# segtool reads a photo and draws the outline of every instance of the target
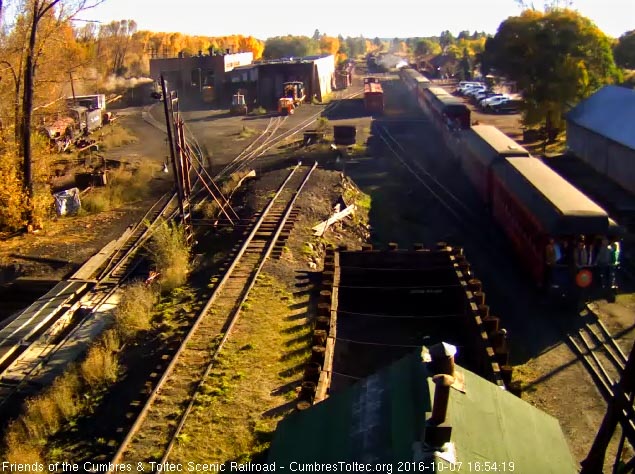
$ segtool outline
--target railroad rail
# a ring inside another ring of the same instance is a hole
[[[77,288],[74,299],[65,298],[60,308],[45,314],[40,308],[29,317],[27,308],[28,321],[21,321],[19,314],[14,323],[6,326],[0,333],[0,352],[4,354],[0,376],[0,408],[18,394],[30,395],[34,390],[34,380],[37,378],[51,380],[64,366],[57,361],[52,364],[51,374],[47,373],[47,365],[59,356],[63,358],[68,357],[68,347],[73,341],[83,343],[75,330],[82,329],[82,334],[91,333],[91,325],[103,326],[103,321],[97,321],[92,317],[97,310],[107,304],[121,285],[131,274],[140,262],[137,252],[145,243],[158,223],[176,206],[175,196],[168,192],[160,197],[133,229],[120,247],[115,250],[105,263],[92,266],[89,261],[88,268],[78,271],[74,277],[63,283],[65,292],[68,287]],[[65,348],[65,355],[60,356],[61,348]],[[46,302],[49,306],[57,300]],[[82,352],[79,347],[74,352]]]
[[[595,312],[587,304],[586,309],[586,315],[577,331],[567,333],[567,339],[573,352],[583,363],[604,399],[609,402],[614,398],[616,385],[619,383],[627,362],[627,357]],[[623,413],[624,421],[622,427],[628,439],[635,440],[635,410],[634,406],[635,398],[632,394],[627,408]]]
[[[567,338],[572,346],[587,368],[602,394],[608,401],[613,395],[613,386],[618,382],[626,364],[627,358],[598,316],[587,305],[587,314],[583,323],[576,332],[567,334]]]
[[[255,223],[222,278],[217,284],[207,302],[196,318],[188,333],[162,374],[112,460],[113,464],[125,462],[149,462],[148,453],[162,452],[161,464],[166,461],[177,438],[184,426],[195,403],[197,394],[213,367],[216,359],[231,334],[232,329],[240,314],[242,305],[246,300],[260,272],[276,244],[291,213],[296,199],[316,167],[317,162],[311,167],[298,165],[292,170]],[[178,412],[178,425],[166,424],[166,415],[173,416]],[[151,467],[148,463],[146,467],[151,472]]]
[[[430,172],[425,167],[420,161],[408,159],[408,152],[397,138],[393,136],[385,126],[378,127],[380,139],[391,153],[416,180],[426,188],[443,209],[446,212],[454,218],[457,224],[472,233],[475,228],[482,228],[483,222],[487,222],[487,217],[465,204],[463,200],[441,182]],[[485,248],[492,252],[496,252],[496,248],[504,244],[500,237],[496,234],[488,231],[484,233],[475,233],[474,238]]]

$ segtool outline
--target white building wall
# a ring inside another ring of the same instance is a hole
[[[319,85],[319,95],[318,100],[323,100],[326,96],[332,92],[332,84],[334,80],[335,66],[335,58],[332,54],[325,57],[314,60],[316,74]]]

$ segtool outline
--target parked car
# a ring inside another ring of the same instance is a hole
[[[480,92],[474,95],[475,102],[478,104],[483,100],[489,97],[496,95],[496,93],[490,90],[485,90],[487,91]]]
[[[486,103],[484,107],[485,110],[491,110],[491,108],[497,106],[502,103],[509,101],[510,99],[509,97],[501,96],[503,97],[498,97],[491,100]]]
[[[480,87],[473,87],[466,91],[465,96],[469,97],[473,97],[477,94],[484,92],[488,91],[487,90],[484,86]]]
[[[501,100],[502,99],[508,99],[511,97],[506,94],[502,94],[498,93],[499,94],[494,94],[481,100],[480,99],[479,105],[482,109],[486,108],[489,104],[495,103]]]
[[[511,99],[507,99],[497,104],[489,106],[491,110],[495,113],[518,113],[520,110],[520,106],[523,101]]]
[[[471,90],[477,88],[485,88],[484,84],[480,83],[474,83],[468,83],[458,88],[457,91],[460,95],[465,95]]]

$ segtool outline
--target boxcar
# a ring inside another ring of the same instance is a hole
[[[384,105],[383,90],[381,84],[378,82],[367,82],[364,87],[364,105],[367,112],[372,114],[377,113],[382,113],[384,109]]]
[[[483,201],[487,206],[491,205],[490,199],[492,180],[492,165],[510,157],[531,157],[529,152],[494,126],[486,125],[475,125],[461,134],[460,143],[457,152],[464,172],[468,177]]]
[[[618,238],[621,230],[609,217],[606,211],[545,164],[538,158],[506,158],[502,161],[493,165],[493,172],[491,200],[493,216],[510,240],[523,266],[533,281],[540,287],[544,283],[546,270],[545,253],[550,237],[557,242],[567,241],[571,248],[580,236],[584,236],[586,242],[592,242],[599,237]],[[571,273],[572,267],[563,265],[563,274],[568,275],[568,284],[572,287],[575,276]]]

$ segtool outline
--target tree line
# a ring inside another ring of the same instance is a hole
[[[560,128],[567,109],[605,84],[617,83],[622,80],[624,68],[635,69],[635,30],[627,32],[618,39],[609,38],[588,19],[567,8],[548,8],[543,12],[529,9],[502,22],[495,35],[464,31],[455,36],[447,30],[433,37],[383,39],[358,37],[329,36],[316,30],[312,36],[279,36],[262,41],[251,36],[198,36],[175,33],[139,31],[134,20],[123,20],[101,25],[73,21],[79,13],[95,6],[105,0],[23,0],[15,2],[16,16],[10,20],[3,16],[7,2],[0,1],[0,229],[17,229],[28,223],[36,223],[50,206],[51,197],[47,186],[49,155],[47,146],[33,133],[44,120],[63,110],[64,98],[70,94],[69,86],[74,85],[78,94],[103,91],[108,78],[113,76],[136,77],[148,75],[150,58],[213,54],[227,51],[252,51],[255,59],[270,59],[333,53],[339,62],[371,52],[395,52],[424,63],[436,57],[450,58],[454,73],[467,78],[478,68],[482,74],[496,73],[516,82],[525,97],[524,121],[529,125],[544,123],[548,127]]]

